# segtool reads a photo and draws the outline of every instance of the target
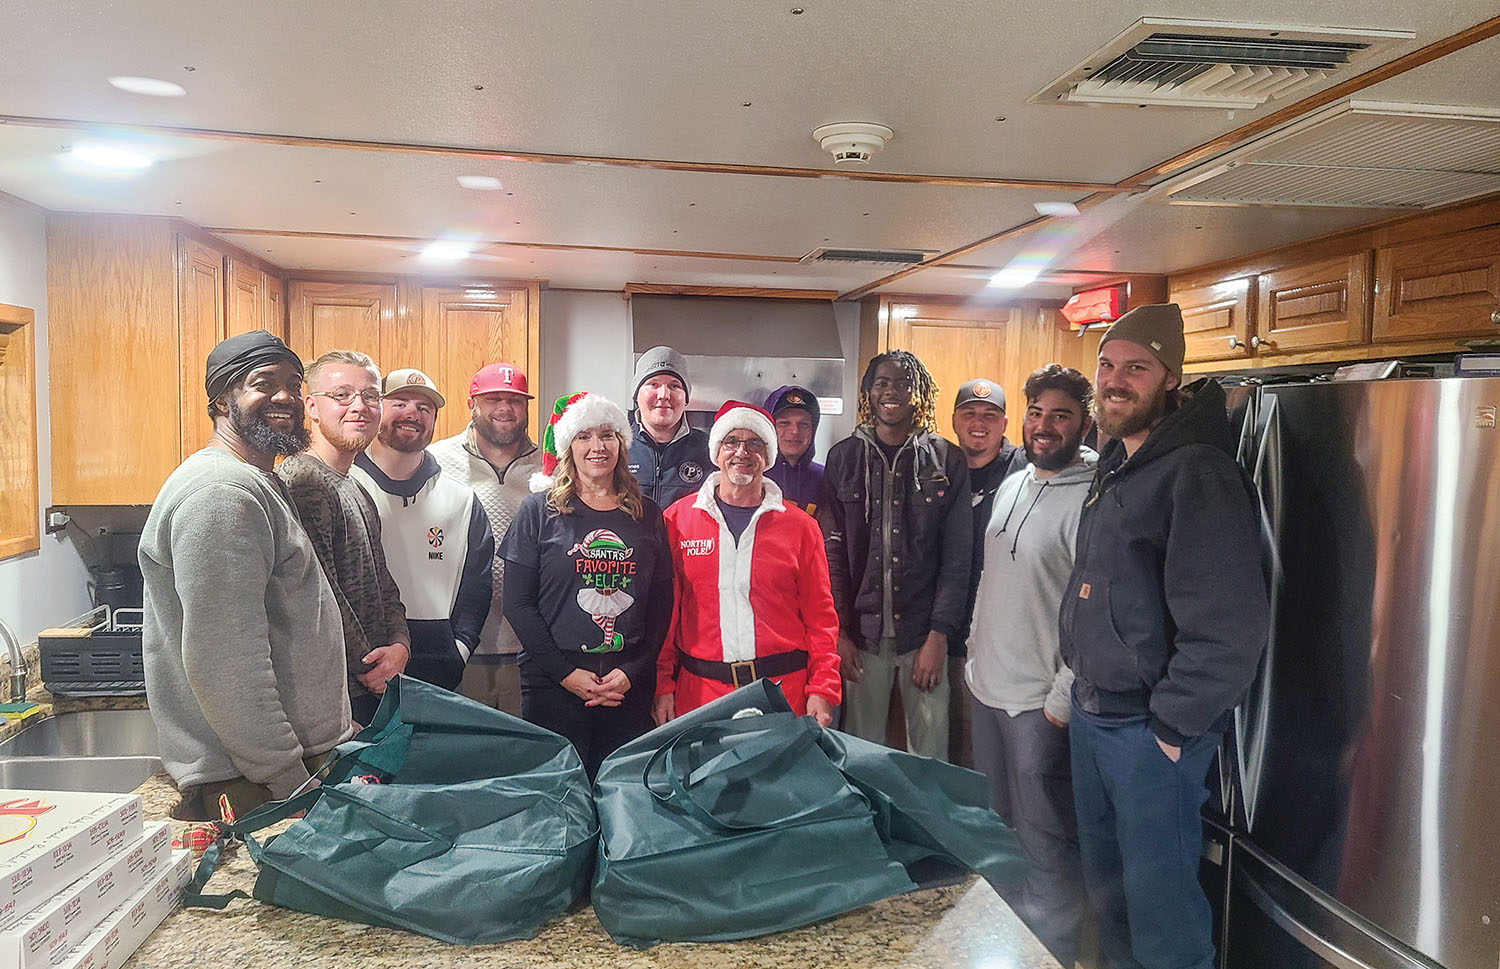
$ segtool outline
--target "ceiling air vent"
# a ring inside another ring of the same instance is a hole
[[[800,258],[799,263],[835,262],[904,267],[922,263],[933,251],[919,250],[835,248],[819,247]]]
[[[1034,102],[1147,104],[1232,109],[1251,109],[1348,73],[1349,66],[1415,34],[1403,31],[1320,28],[1143,18],[1097,53],[1029,99]]]

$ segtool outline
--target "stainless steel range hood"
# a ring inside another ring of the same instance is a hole
[[[771,391],[786,384],[797,384],[811,390],[819,399],[825,418],[821,431],[829,425],[828,417],[842,415],[846,363],[831,300],[632,294],[630,305],[633,354],[632,363],[646,350],[659,345],[672,346],[685,356],[694,392],[689,405],[690,424],[707,427],[720,405],[733,398],[762,405]],[[828,445],[819,434],[819,452],[825,454]]]

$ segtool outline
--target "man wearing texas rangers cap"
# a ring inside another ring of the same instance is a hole
[[[470,380],[467,402],[472,420],[458,435],[433,443],[428,450],[446,476],[472,488],[487,514],[498,544],[528,490],[529,477],[541,468],[542,453],[528,434],[530,393],[526,373],[510,363],[498,362],[482,366]],[[502,612],[503,556],[493,558],[491,607],[476,649],[465,668],[459,691],[464,695],[519,717],[520,713],[520,683],[517,659],[521,644]]]
[[[842,694],[836,643],[838,628],[821,530],[815,520],[784,498],[780,487],[764,475],[777,456],[777,433],[770,414],[751,404],[730,400],[719,411],[709,436],[709,455],[720,470],[711,474],[696,494],[681,498],[664,513],[673,564],[675,599],[673,629],[659,656],[654,716],[658,725],[755,680],[768,677],[780,687],[796,714],[810,714],[827,727]]]

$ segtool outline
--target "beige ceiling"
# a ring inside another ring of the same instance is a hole
[[[52,209],[183,216],[287,268],[431,272],[416,254],[433,237],[475,241],[475,256],[443,273],[539,277],[558,287],[620,289],[626,281],[858,291],[890,273],[890,268],[796,264],[814,246],[916,248],[948,253],[1036,219],[1033,202],[1085,199],[1089,188],[998,187],[671,170],[623,164],[632,159],[835,172],[810,132],[828,121],[880,121],[897,134],[868,172],[1112,185],[1285,106],[1249,111],[1028,104],[1027,98],[1142,16],[1214,18],[1220,6],[1174,0],[1147,8],[1114,1],[1046,5],[956,0],[661,2],[432,2],[98,3],[61,0],[5,5],[0,91],[0,189]],[[1044,276],[1023,295],[1065,294],[1080,278],[1067,270],[1165,272],[1389,216],[1385,210],[1179,206],[1122,192],[1081,216],[962,254],[955,267],[928,268],[889,285],[894,291],[981,294],[989,275],[1022,252],[1044,262]],[[1493,17],[1493,0],[1448,0],[1444,3],[1263,0],[1253,12],[1260,23],[1410,30],[1417,35],[1381,56],[1394,59]],[[1361,91],[1360,97],[1500,108],[1500,40],[1489,40]],[[103,136],[138,141],[162,162],[134,179],[86,179],[59,165],[63,146]],[[187,88],[185,98],[155,99],[115,91],[104,79],[117,73],[167,78]],[[604,157],[605,163],[565,164],[476,156],[509,153]],[[503,192],[462,190],[457,174],[496,175]],[[334,139],[408,146],[405,150],[364,150],[318,143]],[[151,126],[152,131],[88,130],[83,122]]]

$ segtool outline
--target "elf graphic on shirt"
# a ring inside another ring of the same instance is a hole
[[[624,647],[623,635],[615,631],[616,620],[634,604],[634,597],[625,591],[633,580],[636,564],[632,559],[634,550],[610,529],[594,529],[568,551],[575,559],[575,569],[584,581],[584,586],[577,591],[577,603],[603,631],[603,641],[598,645],[582,645],[583,652],[602,653],[621,651]]]

